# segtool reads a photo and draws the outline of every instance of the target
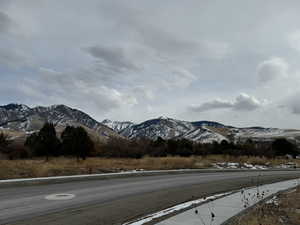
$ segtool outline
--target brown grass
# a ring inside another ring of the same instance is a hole
[[[300,189],[299,185],[296,191],[283,193],[277,196],[279,200],[278,205],[272,204],[263,204],[256,207],[245,214],[235,219],[230,225],[284,225],[282,224],[289,225],[296,225],[300,224]]]
[[[280,159],[276,159],[270,160],[265,158],[253,157],[238,157],[219,155],[212,155],[204,157],[165,157],[159,158],[145,157],[141,159],[115,158],[89,158],[86,160],[77,162],[77,160],[73,158],[52,158],[46,163],[44,158],[36,159],[12,160],[0,160],[0,179],[20,178],[29,177],[39,177],[64,175],[87,174],[91,173],[114,172],[129,170],[162,170],[166,169],[209,168],[212,163],[223,162],[233,162],[259,164],[269,163],[271,165],[277,165],[291,161],[292,160]],[[300,166],[300,160],[295,160]]]

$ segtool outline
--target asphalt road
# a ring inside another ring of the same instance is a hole
[[[300,171],[265,171],[263,172],[227,172],[205,173],[195,173],[164,175],[160,175],[141,177],[120,178],[103,180],[95,180],[54,184],[26,186],[22,187],[12,187],[0,188],[0,224],[36,225],[40,224],[49,225],[96,225],[121,224],[126,221],[169,207],[182,202],[201,197],[257,184],[257,179],[261,183],[269,183],[281,180],[300,177]],[[47,200],[46,197],[53,194],[63,194],[74,194],[74,198],[67,200]]]

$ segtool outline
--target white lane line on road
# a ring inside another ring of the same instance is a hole
[[[204,170],[202,169],[180,169],[176,170],[153,170],[147,171],[139,170],[127,171],[111,173],[91,174],[78,175],[62,176],[42,177],[32,178],[28,178],[12,179],[0,180],[0,184],[10,183],[23,182],[37,181],[50,180],[70,179],[77,178],[81,178],[100,177],[105,177],[122,175],[141,174],[149,174],[154,173],[156,174],[172,172],[180,172],[199,171],[199,172]]]
[[[61,194],[54,194],[48,195],[44,198],[47,200],[69,200],[75,198],[75,195],[73,194],[59,193]]]
[[[118,176],[135,175],[144,175],[151,174],[156,175],[170,173],[170,174],[178,172],[201,172],[205,173],[210,172],[208,173],[217,172],[244,172],[275,171],[285,171],[283,170],[262,170],[240,169],[225,169],[221,170],[217,169],[213,169],[207,168],[209,169],[185,169],[163,170],[137,170],[125,171],[109,173],[91,174],[76,175],[60,176],[43,177],[29,178],[24,178],[10,179],[0,180],[0,184],[6,184],[22,182],[36,182],[40,181],[69,179],[84,178],[88,178],[97,177],[101,178]],[[288,169],[287,169],[286,171],[292,171]]]

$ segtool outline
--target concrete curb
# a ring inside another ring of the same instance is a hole
[[[181,210],[179,210],[174,213],[167,215],[163,215],[165,210],[163,210],[137,220],[123,224],[124,225],[158,224],[164,225],[167,224],[197,224],[195,219],[188,220],[191,218],[191,211],[197,208],[198,212],[202,210],[202,216],[201,221],[203,217],[208,217],[209,212],[203,213],[204,209],[198,209],[204,204],[208,205],[205,207],[211,212],[210,206],[208,204],[209,201],[198,204],[192,206]],[[268,183],[261,185],[266,189],[266,185],[276,185],[276,183],[286,182],[290,182],[289,187],[279,190],[275,190],[275,192],[267,197],[250,205],[253,205],[245,209],[241,207],[237,208],[234,204],[233,206],[228,206],[224,205],[224,202],[220,204],[218,211],[214,211],[217,215],[222,214],[223,210],[222,207],[231,207],[237,209],[238,213],[232,214],[233,212],[229,210],[229,215],[233,214],[229,218],[227,213],[223,215],[223,219],[215,221],[214,224],[227,225],[231,225],[236,219],[245,214],[246,214],[254,208],[261,204],[263,204],[278,194],[286,192],[295,188],[294,181],[299,179],[289,179],[284,181],[276,182],[268,184]],[[213,202],[218,201],[218,199],[226,198],[230,197],[227,200],[231,201],[231,195],[236,195],[242,190],[251,190],[251,192],[256,192],[256,186],[248,186],[250,187],[234,190],[228,195],[223,196],[212,200]],[[202,224],[208,224],[209,221],[203,219]],[[162,217],[156,216],[157,214],[162,214]],[[237,196],[232,196],[233,198],[237,198]],[[177,207],[181,205],[177,205],[172,208]],[[218,205],[218,203],[212,203],[214,204]],[[225,215],[225,219],[224,220],[224,215]],[[227,219],[226,219],[226,215],[227,215]]]

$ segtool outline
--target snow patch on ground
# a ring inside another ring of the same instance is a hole
[[[277,206],[279,205],[278,199],[277,196],[272,196],[274,197],[269,200],[267,202],[266,200],[266,204],[273,204]]]
[[[297,168],[297,164],[293,162],[289,162],[285,164],[281,164],[278,166],[275,167],[277,168],[285,169],[288,168]]]
[[[212,164],[213,166],[214,167],[218,169],[262,169],[262,170],[270,168],[268,166],[260,165],[255,165],[248,163],[243,163],[227,162],[219,162],[221,163],[216,163]]]
[[[268,163],[264,165],[259,165],[247,163],[226,162],[225,162],[217,162],[219,163],[214,163],[211,165],[215,168],[220,169],[249,169],[253,170],[258,169],[262,170],[275,168],[278,169],[288,169],[297,168],[298,166],[296,163],[292,162],[290,162],[273,167],[268,164]]]

